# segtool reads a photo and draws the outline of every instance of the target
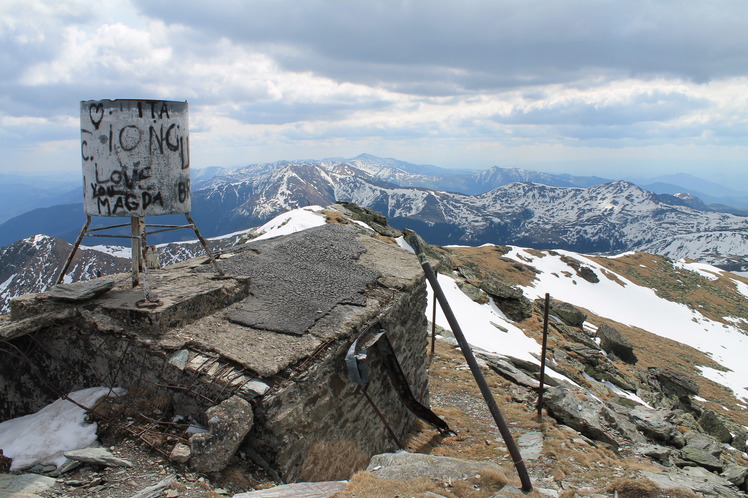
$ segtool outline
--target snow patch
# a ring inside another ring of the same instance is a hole
[[[398,246],[413,254],[415,254],[415,252],[413,248],[406,242],[403,236],[399,236],[395,240]]]
[[[739,328],[711,320],[684,305],[668,301],[658,296],[653,289],[636,285],[619,274],[618,279],[625,283],[625,288],[608,279],[602,279],[597,283],[591,283],[581,279],[574,282],[570,279],[552,277],[563,272],[575,272],[561,260],[561,256],[570,256],[597,271],[602,272],[603,267],[579,254],[558,250],[555,255],[545,254],[535,256],[521,248],[511,247],[507,257],[523,263],[530,263],[540,272],[532,284],[521,288],[527,297],[532,300],[543,297],[547,293],[556,298],[588,310],[597,315],[628,325],[638,327],[659,336],[677,341],[700,350],[728,369],[727,373],[709,369],[702,369],[704,376],[730,388],[740,398],[748,399],[748,389],[745,381],[748,377],[748,364],[745,360],[745,353],[748,349],[748,338]]]
[[[308,207],[291,210],[276,217],[259,227],[254,231],[260,235],[250,240],[263,240],[293,233],[315,227],[324,225],[326,222],[324,217],[320,212],[324,209],[320,206],[308,206]]]
[[[60,466],[66,459],[62,453],[92,446],[97,442],[97,424],[85,422],[86,411],[71,401],[64,399],[59,399],[35,413],[13,419],[0,423],[0,445],[5,455],[13,459],[11,470],[17,471],[29,468],[37,464]],[[105,387],[94,387],[70,393],[68,396],[83,406],[92,407],[99,398],[110,395],[122,395],[126,390],[117,388],[113,390]]]
[[[682,259],[673,263],[674,267],[694,272],[710,280],[716,281],[725,271],[708,264],[691,261],[687,262],[683,259]]]
[[[96,245],[94,246],[81,246],[81,249],[86,250],[92,250],[100,252],[111,255],[115,257],[130,259],[132,253],[131,248],[123,246],[111,245]]]
[[[741,281],[736,279],[732,279],[733,283],[735,284],[736,288],[743,296],[748,297],[748,285]]]
[[[539,362],[532,353],[540,355],[540,345],[533,339],[526,336],[524,332],[501,314],[497,313],[497,309],[492,303],[480,304],[473,301],[460,290],[455,280],[444,275],[438,275],[439,283],[462,330],[469,344],[491,353],[513,357],[539,364]],[[446,329],[451,329],[441,308],[437,306],[436,323]],[[433,291],[429,285],[426,316],[431,318],[433,310]],[[494,323],[503,327],[507,332],[497,329]]]
[[[589,382],[594,383],[601,384],[608,388],[612,392],[618,396],[623,397],[629,399],[649,408],[653,408],[651,406],[638,396],[636,394],[622,389],[612,383],[608,381],[598,381],[584,372],[582,372],[583,377]]]

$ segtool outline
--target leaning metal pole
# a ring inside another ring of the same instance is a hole
[[[511,433],[501,413],[490,389],[479,367],[474,355],[438,282],[434,272],[427,260],[417,236],[414,232],[408,241],[415,251],[426,277],[429,281],[436,297],[459,345],[471,371],[510,453],[521,482],[523,491],[529,491],[533,489],[525,464]]]
[[[542,420],[542,410],[544,403],[544,386],[546,363],[548,329],[548,327],[550,300],[549,292],[545,294],[544,316],[543,335],[541,353],[541,362],[539,382],[538,398],[537,405],[538,419]]]
[[[80,233],[73,246],[63,267],[58,276],[56,284],[61,284],[68,269],[75,255],[75,254],[87,232],[87,230],[91,222],[91,216],[87,215],[85,223]]]

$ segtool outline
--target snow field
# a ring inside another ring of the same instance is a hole
[[[622,276],[617,276],[625,285],[621,285],[604,276],[600,265],[576,253],[557,251],[558,256],[545,255],[539,258],[521,248],[513,247],[506,256],[519,262],[531,265],[540,271],[533,285],[521,288],[528,298],[535,299],[549,293],[552,297],[586,309],[598,315],[624,324],[641,328],[654,334],[683,343],[705,353],[730,370],[725,372],[703,367],[700,373],[705,377],[729,388],[739,397],[748,400],[748,364],[745,360],[748,349],[748,338],[740,329],[711,320],[684,305],[668,301],[659,297],[652,289],[636,285]],[[575,270],[559,259],[563,255],[574,257],[597,272],[601,281],[593,284],[579,277],[567,278],[562,276],[562,272],[568,272],[575,276]],[[714,274],[721,270],[700,263],[701,270]]]

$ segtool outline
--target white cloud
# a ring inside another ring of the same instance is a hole
[[[743,2],[727,2],[721,10],[699,2],[636,5],[617,2],[550,2],[537,6],[478,0],[464,4],[441,1],[350,3],[267,1],[241,3],[224,1],[202,2],[126,1],[12,2],[0,5],[0,60],[10,75],[0,81],[0,149],[8,159],[2,168],[11,168],[24,161],[20,147],[33,150],[53,127],[42,124],[26,135],[32,119],[63,125],[48,140],[76,140],[78,101],[103,98],[148,98],[190,101],[194,165],[239,164],[269,159],[355,154],[364,151],[451,166],[532,165],[533,157],[556,158],[555,162],[595,156],[616,162],[622,148],[637,151],[628,158],[664,158],[663,152],[699,146],[733,162],[741,160],[743,138],[748,130],[748,57],[742,47],[748,40]],[[78,155],[56,160],[77,169]],[[234,151],[213,149],[230,143]]]

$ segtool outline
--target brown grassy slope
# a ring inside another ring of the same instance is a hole
[[[748,283],[747,279],[731,274],[721,274],[717,280],[710,280],[694,272],[677,268],[665,257],[643,253],[637,253],[616,258],[593,257],[589,258],[609,269],[602,277],[621,282],[616,273],[639,285],[653,287],[660,297],[690,306],[711,319],[726,323],[725,316],[748,319],[748,300],[736,291],[734,279]],[[597,326],[604,323],[615,328],[631,342],[639,360],[636,367],[617,361],[615,365],[632,379],[640,378],[640,372],[650,367],[669,368],[695,379],[701,396],[709,401],[705,405],[726,415],[743,425],[748,425],[748,412],[731,391],[716,383],[701,376],[698,367],[704,366],[722,370],[720,365],[708,356],[694,348],[635,327],[628,326],[594,314],[581,307],[588,315],[588,322]],[[498,246],[466,247],[442,249],[457,266],[467,263],[472,263],[501,276],[507,283],[526,287],[535,280],[536,270],[528,264],[522,264],[505,257],[508,248]],[[519,324],[525,332],[540,342],[542,335],[542,319],[537,313]],[[567,339],[551,330],[548,344],[550,348],[563,346]],[[538,256],[542,256],[545,251],[534,251]],[[562,301],[564,296],[552,296]]]

